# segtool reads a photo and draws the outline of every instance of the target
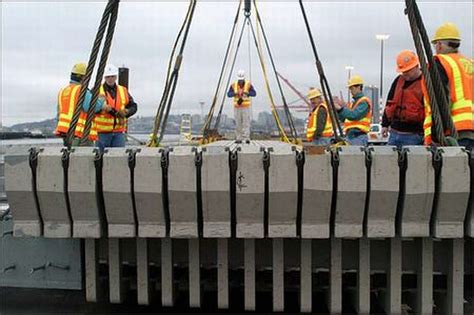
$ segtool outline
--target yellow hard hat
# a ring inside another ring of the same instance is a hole
[[[318,97],[322,95],[321,91],[317,88],[312,88],[308,93],[307,98],[310,100]]]
[[[460,41],[461,39],[460,32],[458,28],[455,24],[448,22],[443,24],[436,30],[435,35],[431,42],[433,43],[439,40],[456,40]]]
[[[357,75],[354,75],[349,79],[347,87],[349,88],[350,87],[356,85],[363,85],[364,83],[364,82],[361,76]]]
[[[87,64],[85,63],[78,63],[74,65],[71,71],[71,73],[72,73],[80,75],[84,75],[86,74]]]

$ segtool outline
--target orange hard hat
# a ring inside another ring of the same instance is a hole
[[[410,70],[420,65],[418,56],[412,51],[410,50],[403,50],[398,54],[397,59],[397,71],[402,73]]]

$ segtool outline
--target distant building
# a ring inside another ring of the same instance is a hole
[[[380,103],[379,95],[379,91],[378,87],[370,85],[364,87],[364,94],[371,100],[373,108],[372,111],[372,123],[379,123],[381,122],[382,112],[382,107]]]

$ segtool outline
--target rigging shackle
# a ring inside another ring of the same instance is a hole
[[[245,0],[244,7],[244,15],[247,17],[249,17],[251,13],[251,0]]]

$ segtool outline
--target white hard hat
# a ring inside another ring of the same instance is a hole
[[[245,77],[245,71],[243,70],[239,70],[237,74],[237,77],[240,79],[244,79]]]
[[[109,76],[118,76],[118,72],[119,72],[117,67],[111,64],[107,65],[106,66],[104,72],[104,77]]]

